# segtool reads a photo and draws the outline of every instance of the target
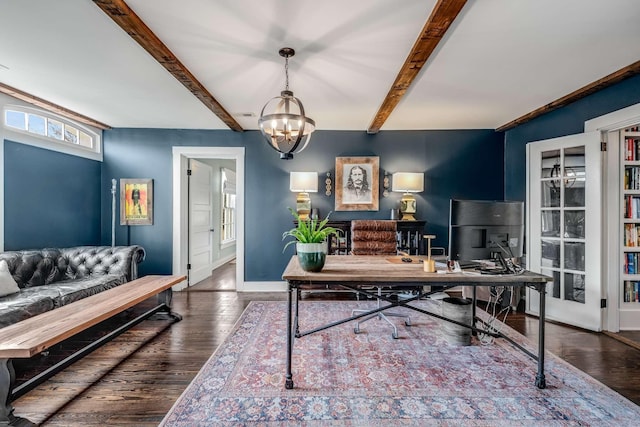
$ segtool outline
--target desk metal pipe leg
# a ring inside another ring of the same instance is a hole
[[[301,290],[298,288],[296,288],[295,310],[294,321],[294,340],[299,333],[299,304],[301,297]]]
[[[477,294],[477,286],[473,286],[472,295],[472,314],[471,318],[472,320],[472,324],[475,328],[476,325],[476,321],[477,317],[476,318]],[[471,332],[473,336],[477,336],[477,331],[473,330]]]
[[[538,355],[538,372],[536,378],[535,384],[538,388],[542,389],[546,388],[546,381],[544,371],[544,365],[545,333],[545,313],[546,291],[546,284],[537,284],[536,287],[539,293],[539,332]]]
[[[292,389],[294,386],[292,378],[292,358],[293,336],[293,326],[292,322],[293,312],[293,289],[289,284],[288,299],[287,322],[287,353],[286,368],[286,372],[285,389]]]

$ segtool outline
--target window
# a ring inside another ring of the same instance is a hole
[[[5,127],[16,131],[43,137],[56,143],[60,143],[77,147],[95,152],[100,152],[99,139],[99,135],[75,123],[54,115],[45,111],[19,106],[11,106],[4,109],[4,123]]]
[[[236,222],[235,218],[236,214],[236,189],[235,172],[226,168],[222,168],[221,172],[222,178],[221,180],[222,184],[222,199],[221,232],[221,244],[231,244],[235,242],[236,238]]]

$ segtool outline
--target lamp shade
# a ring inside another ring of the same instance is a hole
[[[392,175],[392,191],[396,192],[413,193],[418,193],[424,191],[424,173],[397,172]]]
[[[290,191],[295,192],[318,192],[318,176],[317,172],[290,172]]]

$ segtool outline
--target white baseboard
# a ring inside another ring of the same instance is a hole
[[[265,282],[261,282],[253,281],[251,282],[244,282],[243,286],[237,288],[237,292],[286,292],[288,289],[287,283],[285,281]],[[187,281],[184,281],[172,287],[173,291],[181,291],[187,288]]]
[[[262,282],[254,281],[249,282],[245,281],[242,287],[238,286],[237,289],[238,292],[286,292],[288,289],[287,283],[283,281]]]
[[[212,265],[211,270],[214,270],[231,261],[236,258],[236,255],[237,254],[233,253],[223,258],[221,258],[215,261]]]

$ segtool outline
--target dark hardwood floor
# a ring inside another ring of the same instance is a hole
[[[169,326],[167,321],[162,319],[147,320],[76,363],[19,399],[14,404],[16,414],[48,426],[94,426],[115,425],[156,426],[217,347],[221,343],[251,300],[286,300],[286,293],[238,293],[229,289],[228,282],[234,280],[234,265],[227,265],[215,271],[213,278],[193,286],[187,291],[174,293],[174,309],[184,316],[182,321]],[[625,344],[603,333],[595,333],[547,322],[546,348],[634,402],[640,405],[640,350]],[[29,362],[16,364],[17,376],[22,379],[53,360],[70,351],[87,337],[80,336],[75,340],[54,348],[48,356],[36,358]],[[537,319],[518,312],[510,315],[507,324],[532,339],[537,339]],[[306,298],[350,298],[349,294],[311,294]],[[144,304],[114,320],[120,322],[145,308]],[[629,333],[630,340],[638,337],[638,333]],[[91,331],[93,335],[102,333],[99,328]]]

